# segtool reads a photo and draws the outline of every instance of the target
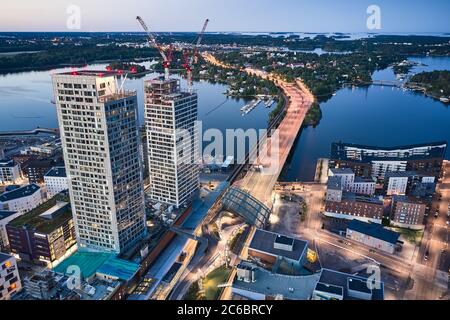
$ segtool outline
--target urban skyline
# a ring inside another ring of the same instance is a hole
[[[265,0],[255,3],[216,2],[214,9],[201,0],[180,3],[156,1],[150,4],[89,3],[80,0],[78,4],[62,1],[39,17],[29,17],[39,11],[34,3],[19,17],[7,18],[0,35],[0,300],[23,301],[39,300],[140,301],[175,317],[260,316],[279,317],[281,310],[300,306],[285,301],[304,301],[315,309],[317,301],[337,301],[338,306],[369,301],[442,301],[450,301],[450,34],[432,32],[447,27],[448,2],[436,1],[435,7],[419,0],[409,3],[354,1],[338,4],[323,0],[314,3],[285,0],[283,4]],[[266,27],[270,32],[217,32],[227,26],[238,29]],[[316,32],[277,32],[278,28],[301,28],[303,23]],[[2,32],[15,26],[32,28],[34,32]],[[406,17],[426,21],[416,31]],[[10,12],[25,6],[20,2],[7,5]],[[411,33],[393,34],[401,25]],[[42,26],[61,32],[38,32]],[[219,308],[212,302],[233,301]],[[335,31],[328,34],[319,30],[326,27]],[[274,22],[259,23],[270,15]],[[180,32],[156,32],[165,28]],[[343,28],[362,32],[338,32]],[[85,32],[106,28],[108,32]]]

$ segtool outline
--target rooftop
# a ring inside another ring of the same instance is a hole
[[[372,197],[368,196],[356,195],[355,193],[347,192],[345,193],[344,194],[344,200],[356,202],[365,203],[374,204],[382,206],[384,205],[384,201],[382,200],[378,197]]]
[[[414,197],[403,195],[394,195],[393,197],[393,201],[396,202],[408,203],[413,204],[422,204],[426,205],[419,199]]]
[[[339,177],[335,176],[331,176],[328,178],[327,187],[330,190],[339,190],[339,191],[343,189],[342,186],[342,179]]]
[[[271,272],[259,267],[256,267],[255,274],[255,282],[251,282],[239,281],[236,277],[233,283],[233,288],[235,288],[262,294],[269,297],[275,297],[281,295],[284,299],[291,300],[309,300],[311,297],[317,282],[319,281],[320,273],[312,274],[304,276],[293,276],[283,275]],[[248,264],[248,262],[243,262],[240,266]]]
[[[318,282],[316,286],[315,291],[320,291],[342,296],[344,295],[344,288],[340,286],[336,286],[331,284],[327,284],[319,282]]]
[[[348,229],[359,232],[366,235],[388,242],[392,244],[397,244],[400,234],[396,232],[386,229],[381,225],[373,223],[367,223],[357,220],[351,220],[348,226]]]
[[[336,175],[341,174],[354,174],[353,170],[349,168],[331,168],[330,171],[334,174]]]
[[[303,240],[288,237],[284,236],[268,231],[257,229],[249,246],[249,249],[253,249],[258,251],[267,253],[272,255],[285,257],[295,261],[299,261],[305,253],[307,248],[308,242]],[[289,251],[281,249],[277,249],[273,246],[277,241],[280,243],[279,241],[287,242],[287,238],[288,239],[293,242],[293,247],[292,251]]]
[[[0,167],[13,167],[15,165],[14,160],[10,160],[2,159],[4,160],[0,160]]]
[[[7,218],[17,213],[17,212],[12,211],[0,210],[0,220]]]
[[[31,184],[15,190],[8,192],[3,193],[0,197],[0,202],[5,202],[9,201],[14,200],[32,195],[37,192],[41,190],[39,186],[35,184]]]
[[[78,76],[82,76],[101,77],[106,77],[115,76],[119,74],[119,72],[113,71],[90,70],[89,70],[74,70],[76,71],[65,72],[57,74],[58,75],[63,75]]]
[[[11,258],[12,256],[5,254],[0,252],[0,263],[2,263],[7,260]]]
[[[367,278],[359,276],[355,276],[345,273],[327,269],[323,269],[320,279],[320,283],[324,284],[331,285],[338,287],[342,287],[344,290],[344,300],[354,300],[355,298],[350,297],[348,293],[348,285],[354,289],[356,284],[357,285],[362,283],[367,284]],[[372,291],[372,300],[384,300],[384,285],[382,282],[378,284],[380,289],[374,288]],[[366,285],[364,291],[370,290]],[[350,278],[353,281],[349,281]],[[355,282],[353,280],[359,280]]]
[[[45,177],[66,177],[66,171],[65,167],[54,167],[48,171],[45,175]]]
[[[56,266],[53,270],[58,273],[66,274],[68,267],[74,265],[80,268],[83,279],[87,279],[97,273],[116,278],[120,280],[127,281],[131,279],[135,275],[139,268],[139,264],[125,260],[117,258],[115,254],[96,252],[91,252],[79,250]]]
[[[46,234],[50,233],[59,227],[68,220],[72,218],[71,208],[68,203],[69,199],[65,196],[60,194],[49,200],[36,208],[25,214],[20,216],[9,223],[10,226],[16,228],[21,228],[26,226],[29,229],[33,229],[39,232]],[[46,213],[46,217],[42,215]],[[58,211],[58,214],[54,214]],[[49,220],[49,214],[51,215]]]

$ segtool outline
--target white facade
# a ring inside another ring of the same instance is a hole
[[[138,128],[138,116],[137,97],[135,92],[119,92],[116,88],[116,74],[112,72],[90,71],[79,71],[53,75],[53,85],[70,195],[79,248],[104,252],[120,253],[134,245],[144,237],[146,233],[143,182],[141,169],[142,165],[139,153],[140,143]]]
[[[350,189],[350,193],[351,192],[358,194],[373,196],[375,193],[375,183],[374,181],[370,181],[362,180],[355,179],[355,180]]]
[[[407,161],[373,161],[371,162],[372,166],[372,177],[384,179],[386,172],[402,172],[406,171],[407,167]]]
[[[21,215],[21,213],[15,212],[10,212],[2,211],[4,212],[0,212],[0,251],[2,251],[6,252],[6,248],[8,247],[9,243],[9,242],[6,229],[6,225],[13,220]]]
[[[362,243],[367,246],[383,251],[387,253],[392,254],[395,252],[395,244],[390,243],[359,232],[354,230],[347,229],[346,237],[350,239],[361,243]]]
[[[329,172],[329,176],[341,177],[341,181],[343,190],[344,191],[350,192],[353,185],[355,179],[355,175],[352,171],[351,169],[345,169],[330,169]]]
[[[177,79],[164,80],[164,78],[157,78],[145,83],[145,114],[148,150],[150,187],[148,194],[152,200],[174,206],[179,207],[188,201],[193,194],[198,190],[199,182],[199,172],[198,129],[196,125],[197,115],[197,94],[182,92]]]
[[[14,184],[18,182],[21,178],[20,167],[20,165],[16,163],[12,160],[4,161],[5,160],[1,161],[0,162],[0,184]]]
[[[60,193],[64,191],[69,189],[67,176],[66,176],[64,167],[55,167],[50,170],[44,177],[44,181],[47,189],[47,198],[51,198]]]
[[[408,185],[409,177],[407,176],[403,176],[405,177],[389,177],[387,192],[388,197],[389,196],[396,195],[405,195]]]
[[[19,273],[17,265],[16,260],[13,256],[5,255],[7,254],[0,253],[0,300],[8,300],[16,293],[20,291],[22,287]]]
[[[34,184],[33,184],[2,194],[0,197],[0,210],[13,211],[23,214],[29,212],[43,203],[44,199],[41,188]]]

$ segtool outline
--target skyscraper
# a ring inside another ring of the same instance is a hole
[[[140,140],[138,128],[138,116],[137,97],[135,92],[128,92],[117,89],[116,76],[114,72],[84,71],[57,74],[53,76],[53,85],[70,194],[73,215],[76,227],[78,246],[89,250],[118,253],[128,249],[146,235],[144,197],[140,153]]]
[[[148,194],[152,200],[179,207],[186,203],[198,189],[199,183],[199,176],[198,161],[199,157],[198,138],[198,128],[196,124],[198,114],[197,99],[197,94],[180,90],[179,80],[160,77],[145,82],[145,119],[146,123],[150,177],[150,189]]]

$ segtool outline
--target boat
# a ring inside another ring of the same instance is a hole
[[[275,102],[275,100],[273,99],[271,99],[265,102],[265,104],[266,108],[270,108]]]
[[[260,99],[256,99],[254,100],[248,104],[241,108],[241,112],[243,116],[251,112],[252,111],[260,104],[261,100]]]

